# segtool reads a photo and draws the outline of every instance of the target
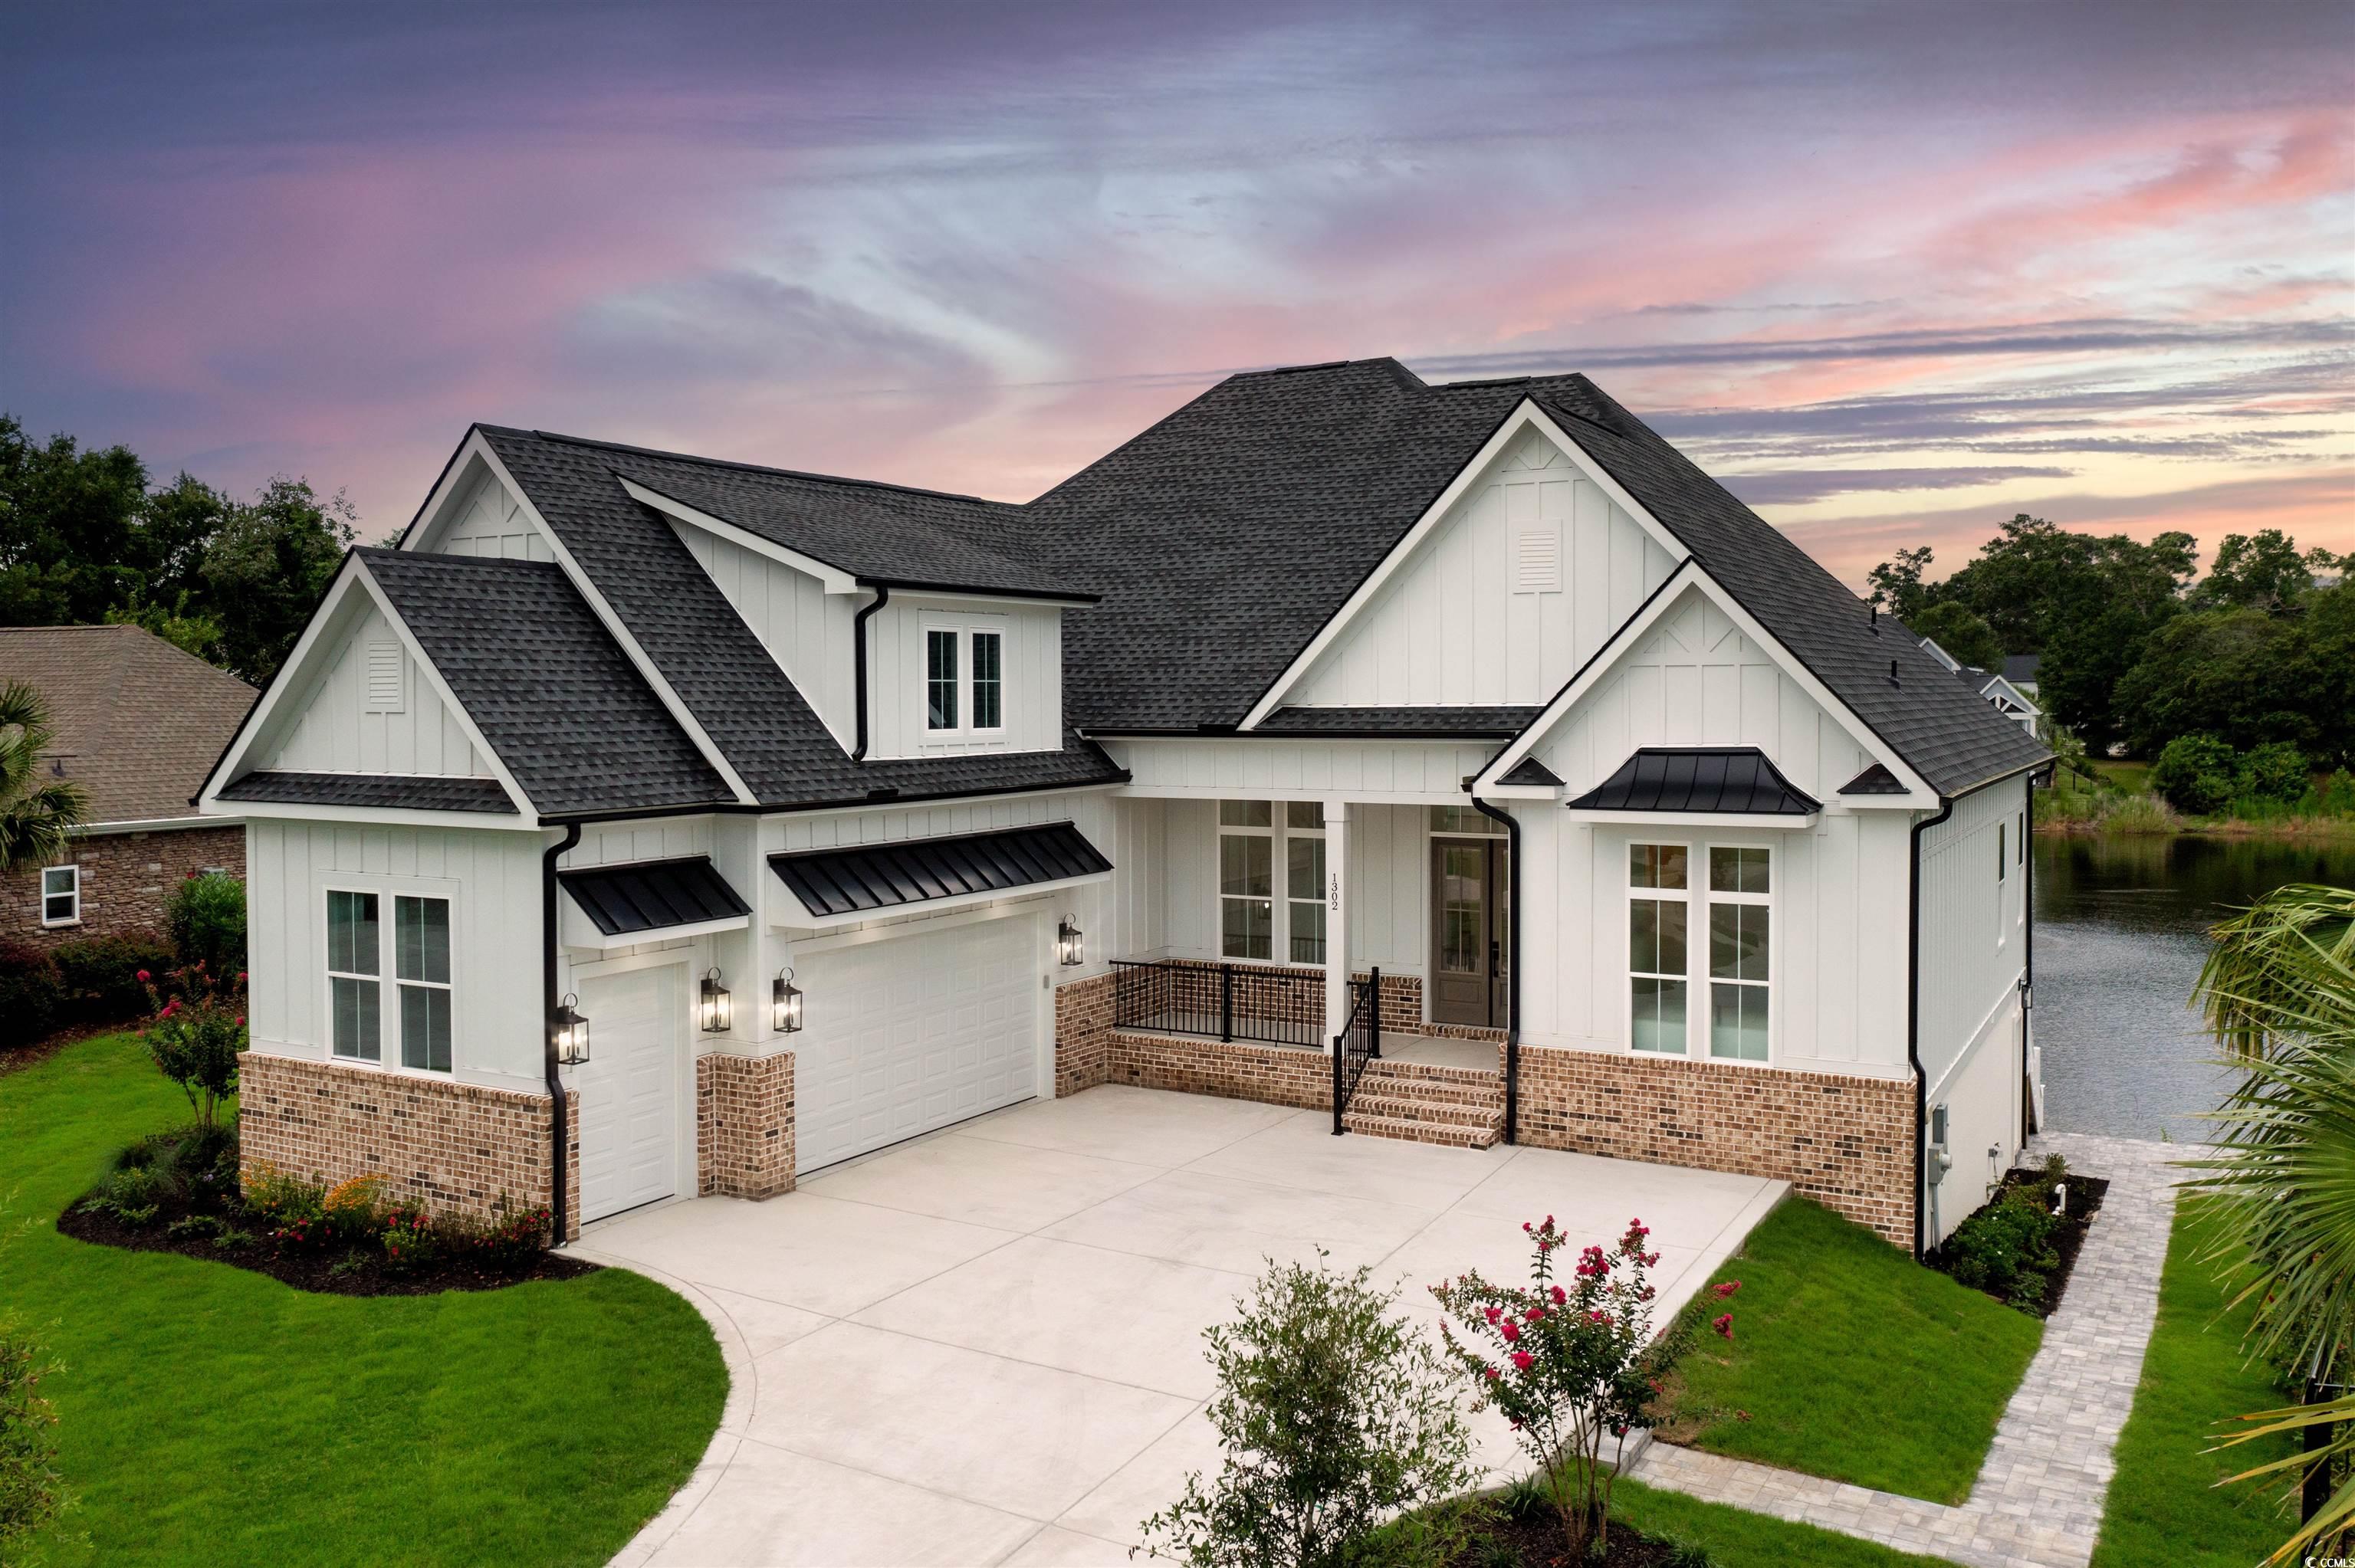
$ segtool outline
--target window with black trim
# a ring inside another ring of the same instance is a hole
[[[398,895],[394,900],[395,976],[400,1000],[402,1066],[444,1073],[451,1071],[452,1001],[449,900]]]
[[[381,947],[378,895],[372,893],[331,889],[327,894],[327,969],[330,991],[332,1049],[337,1057],[373,1062],[381,1060]]]
[[[927,704],[926,728],[931,731],[954,731],[959,727],[959,634],[952,630],[934,630],[926,631],[926,691]]]

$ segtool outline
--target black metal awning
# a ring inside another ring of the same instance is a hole
[[[1069,821],[1039,826],[771,855],[769,863],[812,916],[833,917],[968,895],[1001,893],[1109,873],[1113,864]]]
[[[704,855],[559,871],[559,882],[604,936],[614,937],[744,917],[751,908]]]
[[[1567,803],[1571,810],[1636,812],[1677,812],[1731,815],[1805,816],[1819,810],[1819,803],[1796,788],[1755,747],[1723,748],[1643,748],[1636,752],[1599,787]]]

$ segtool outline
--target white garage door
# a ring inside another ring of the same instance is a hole
[[[580,1011],[590,1020],[591,1060],[570,1074],[580,1094],[581,1201],[585,1222],[673,1195],[677,1190],[684,997],[682,967],[669,965],[585,980],[581,987]]]
[[[1036,916],[985,920],[931,936],[910,936],[813,955],[799,967],[808,1022],[794,1067],[796,1168],[805,1172],[1035,1095],[1040,952]]]

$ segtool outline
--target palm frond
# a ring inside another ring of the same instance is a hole
[[[85,819],[86,800],[79,787],[69,782],[44,782],[39,772],[42,757],[50,749],[53,736],[47,708],[33,686],[20,682],[0,686],[0,871],[54,859],[62,851],[70,829]]]
[[[2246,1469],[2215,1483],[2219,1486],[2293,1473],[2300,1485],[2317,1466],[2330,1467],[2355,1452],[2355,1393],[2344,1393],[2329,1401],[2248,1414],[2241,1418],[2249,1429],[2221,1436],[2210,1452],[2327,1424],[2334,1428],[2330,1444],[2315,1451],[2296,1453]],[[2322,1508],[2264,1561],[2276,1564],[2298,1556],[2319,1540],[2333,1535],[2355,1523],[2355,1474],[2337,1488]]]
[[[2193,993],[2213,1032],[2229,1051],[2243,1058],[2262,1053],[2271,1038],[2286,1033],[2309,1032],[2311,1024],[2340,1031],[2344,1041],[2355,1043],[2355,1014],[2345,1000],[2355,993],[2355,890],[2309,884],[2292,884],[2275,890],[2254,905],[2211,929],[2212,947]],[[2335,1005],[2317,1008],[2318,991],[2336,987]]]

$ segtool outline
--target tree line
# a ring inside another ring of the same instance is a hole
[[[1997,670],[2005,655],[2040,654],[2038,704],[2099,757],[2121,747],[2126,754],[2154,758],[2181,736],[2211,736],[2238,752],[2286,744],[2312,761],[2355,766],[2355,588],[2344,581],[2355,556],[2307,548],[2278,529],[2225,535],[2204,576],[2199,572],[2199,541],[2185,532],[2163,532],[2149,541],[2079,533],[2020,514],[1966,564],[1941,581],[1924,580],[1934,559],[1930,546],[1902,550],[1871,571],[1872,600],[1967,664]]]
[[[15,416],[0,413],[0,626],[135,623],[259,686],[278,670],[357,534],[358,518],[340,491],[324,500],[301,478],[276,477],[249,498],[239,498],[180,471],[167,483],[154,485],[144,462],[125,445],[83,450],[69,434],[34,440]]]

